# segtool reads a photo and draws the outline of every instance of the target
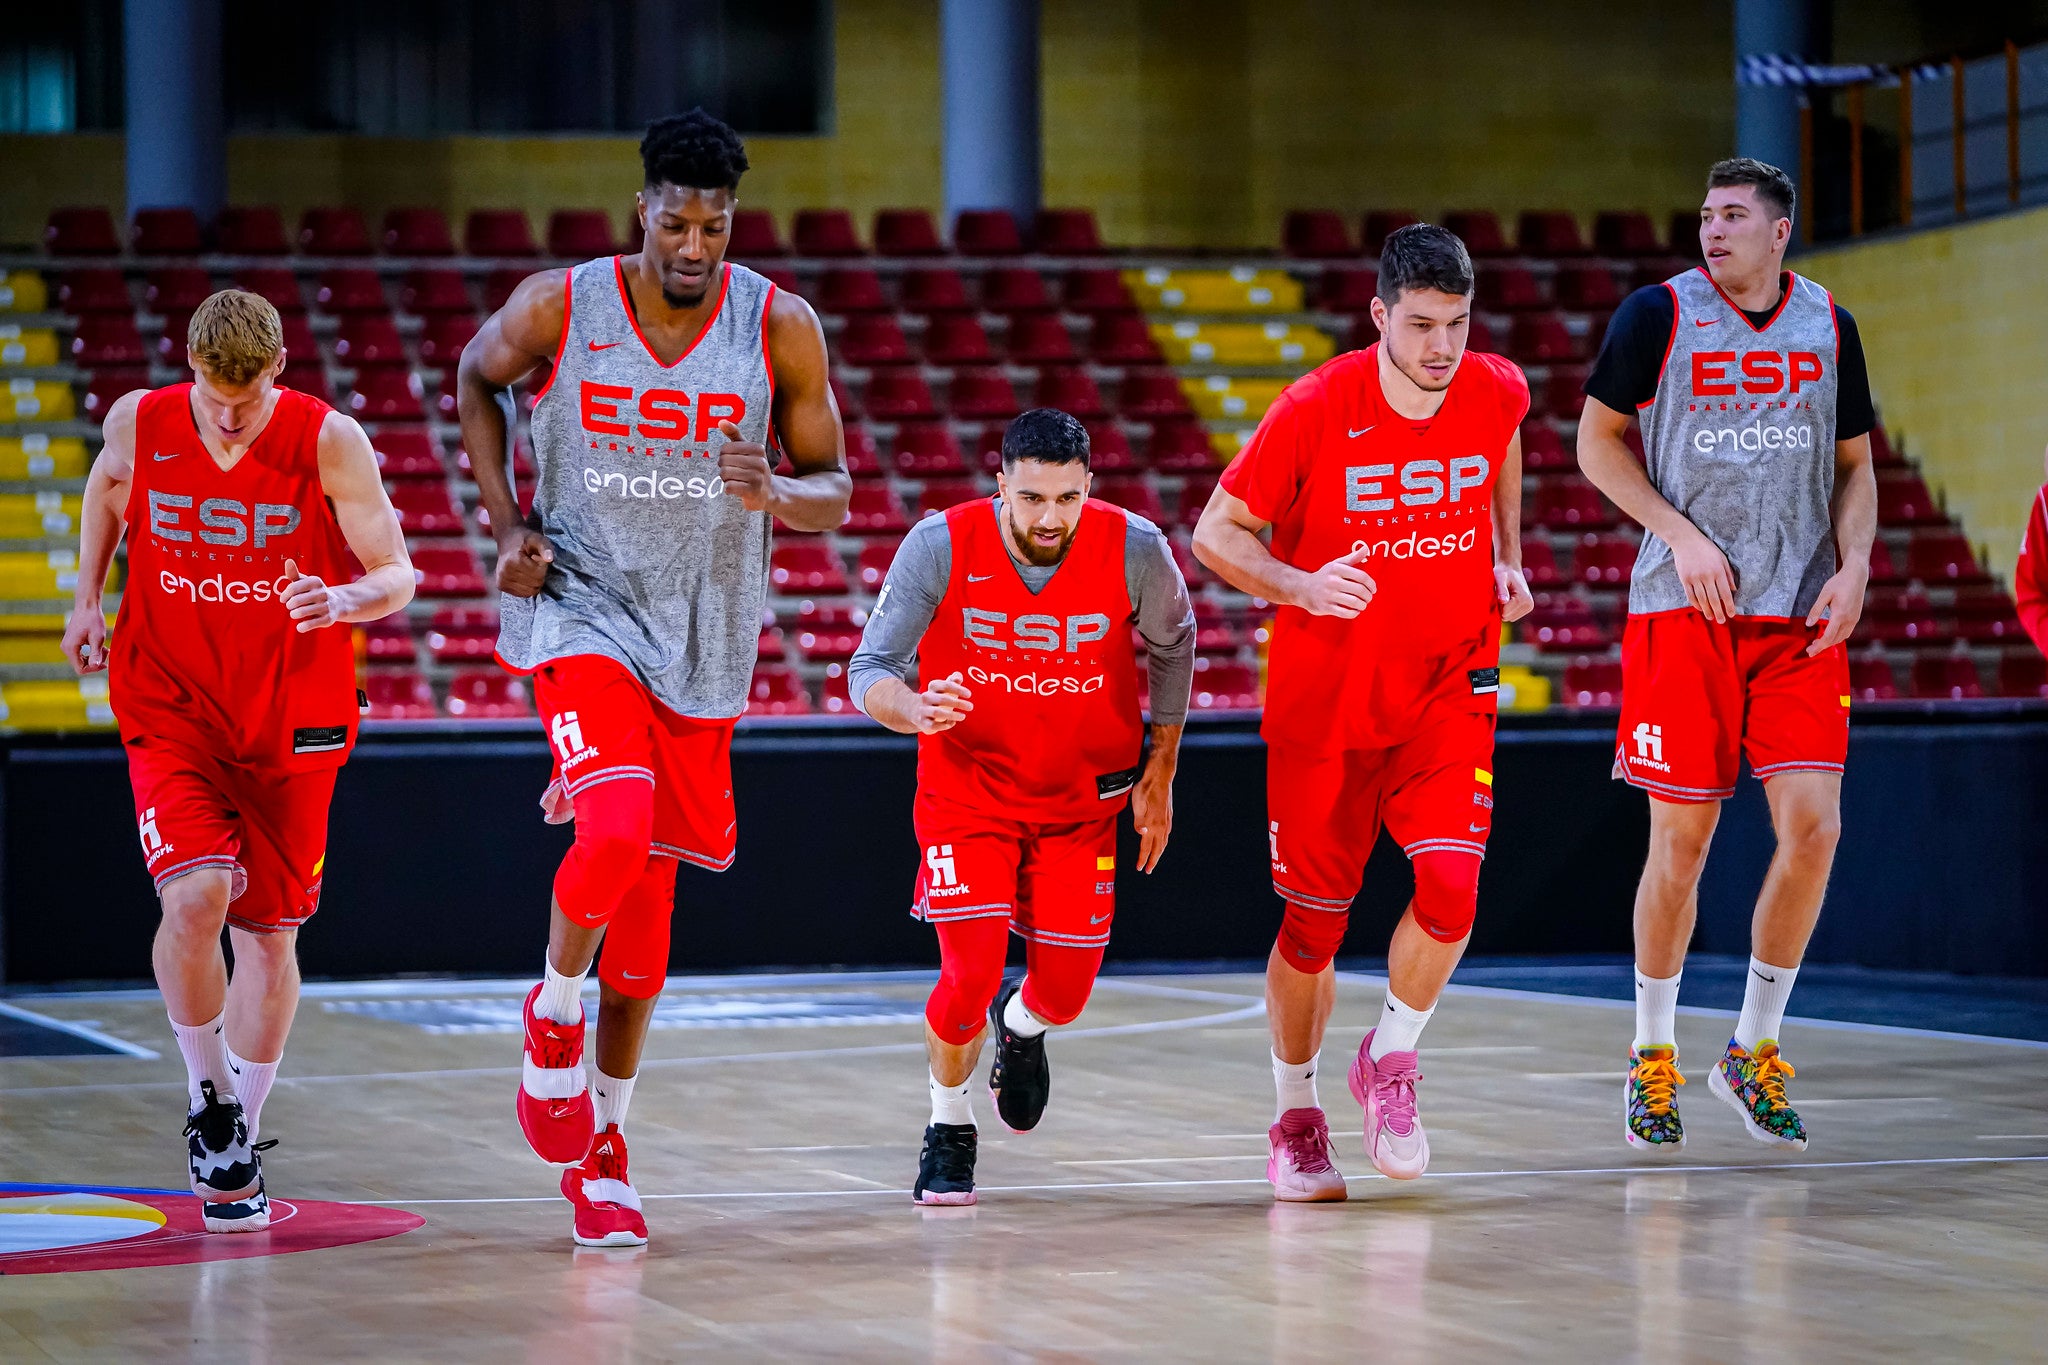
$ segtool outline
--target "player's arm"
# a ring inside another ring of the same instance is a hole
[[[1127,581],[1136,614],[1136,628],[1146,647],[1150,715],[1147,756],[1132,798],[1133,823],[1140,840],[1137,870],[1149,874],[1158,864],[1170,836],[1173,820],[1172,787],[1191,689],[1197,630],[1187,586],[1163,534],[1136,519],[1127,534]]]
[[[970,690],[959,673],[931,681],[921,692],[906,682],[916,666],[917,651],[945,593],[951,566],[951,539],[941,518],[920,522],[900,545],[859,645],[848,666],[848,694],[855,707],[888,728],[901,733],[935,734],[959,724],[973,708]]]
[[[1522,495],[1522,450],[1518,429],[1508,442],[1495,484],[1493,507],[1494,575],[1497,597],[1505,621],[1512,622],[1528,614],[1534,604],[1523,570],[1520,531]]]
[[[511,476],[511,436],[516,409],[509,387],[557,354],[566,322],[567,269],[542,271],[521,281],[505,304],[486,321],[462,352],[456,378],[458,413],[464,441],[497,547],[496,582],[501,591],[529,598],[541,590],[554,555],[552,544],[521,515]]]
[[[119,397],[109,410],[103,424],[103,445],[91,468],[82,501],[75,600],[62,640],[64,658],[80,675],[102,670],[107,666],[106,625],[102,604],[104,585],[125,528],[125,514],[133,476],[136,414],[145,391],[136,390]]]
[[[1860,619],[1870,574],[1869,559],[1877,528],[1877,495],[1870,438],[1868,432],[1836,443],[1836,466],[1831,518],[1840,568],[1821,589],[1805,621],[1810,628],[1826,618],[1826,630],[1807,647],[1809,656],[1818,654],[1848,638]]]
[[[374,621],[402,609],[413,597],[416,581],[398,517],[383,486],[371,442],[359,424],[347,414],[332,411],[325,418],[317,441],[321,482],[347,546],[365,568],[364,576],[350,583],[328,584],[316,576],[299,574],[296,564],[288,560],[285,574],[293,579],[283,600],[300,634],[342,623]]]
[[[1723,551],[1661,495],[1624,440],[1629,414],[1611,408],[1589,393],[1580,420],[1577,442],[1581,472],[1615,505],[1669,546],[1689,604],[1717,623],[1728,621],[1735,613],[1735,584],[1732,570]]]
[[[1377,584],[1363,566],[1367,551],[1359,548],[1313,571],[1299,569],[1276,558],[1261,537],[1271,524],[1258,517],[1244,501],[1218,484],[1202,513],[1192,539],[1195,557],[1239,590],[1276,603],[1297,606],[1314,614],[1353,619],[1371,602]]]
[[[775,475],[763,445],[739,441],[739,428],[729,421],[719,424],[727,442],[719,449],[720,471],[728,495],[738,497],[749,510],[766,511],[794,531],[831,531],[844,521],[852,484],[845,467],[843,427],[830,386],[826,345],[821,325],[807,301],[786,291],[777,291],[769,306],[767,333],[775,390],[770,422],[795,471],[789,475]]]

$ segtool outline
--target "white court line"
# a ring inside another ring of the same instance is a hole
[[[2023,1141],[2048,1141],[2048,1132],[2039,1134],[1998,1134],[1976,1135],[1976,1140]]]
[[[43,1027],[111,1049],[127,1057],[155,1061],[161,1054],[146,1047],[117,1038],[91,1026],[57,1019],[0,1000],[0,1015]]]
[[[1786,1161],[1773,1163],[1713,1165],[1646,1164],[1626,1167],[1444,1172],[1421,1176],[1421,1183],[1460,1180],[1623,1175],[1632,1177],[1657,1175],[1768,1172],[1799,1174],[1816,1170],[2035,1163],[2048,1162],[2048,1154],[2039,1155],[1902,1158],[1823,1162]],[[1265,1178],[1214,1178],[1102,1182],[1078,1182],[976,1187],[979,1193],[1062,1192],[1130,1189],[1266,1185]],[[882,1195],[909,1196],[908,1188],[867,1190],[749,1191],[641,1194],[642,1200],[802,1199],[864,1197]],[[348,1202],[379,1206],[469,1205],[535,1203],[560,1204],[560,1196],[352,1200]],[[1349,1179],[1385,1179],[1376,1173]]]

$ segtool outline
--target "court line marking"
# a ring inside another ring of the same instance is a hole
[[[157,1060],[161,1054],[149,1048],[115,1037],[87,1024],[71,1022],[55,1018],[0,1000],[0,1015],[49,1029],[112,1049],[124,1056],[144,1060]]]
[[[2038,1134],[1992,1134],[1976,1135],[1976,1140],[2001,1140],[2048,1141],[2048,1132]]]
[[[2033,1155],[1900,1158],[1822,1162],[1786,1161],[1772,1163],[1675,1165],[1653,1164],[1626,1167],[1440,1172],[1420,1177],[1420,1184],[1435,1181],[1593,1176],[1780,1172],[1797,1174],[1818,1170],[2037,1163],[2048,1162],[2048,1154]],[[1060,1192],[1125,1189],[1266,1185],[1263,1177],[1055,1183],[977,1187],[979,1193]],[[641,1194],[642,1200],[800,1199],[858,1198],[882,1195],[909,1196],[908,1188],[881,1190],[737,1191]],[[356,1198],[347,1202],[379,1206],[470,1205],[532,1203],[560,1204],[561,1196],[528,1196],[365,1200]],[[1377,1172],[1348,1179],[1385,1180]]]

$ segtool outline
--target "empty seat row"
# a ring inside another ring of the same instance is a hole
[[[1690,252],[1696,236],[1697,216],[1685,210],[1672,215],[1667,239],[1660,240],[1650,216],[1637,211],[1612,211],[1596,214],[1590,245],[1581,232],[1578,217],[1568,211],[1528,211],[1518,215],[1513,243],[1509,241],[1496,214],[1483,209],[1446,212],[1440,223],[1463,239],[1474,256],[1524,255],[1542,257],[1580,256],[1590,251],[1604,256],[1631,257]],[[1366,213],[1355,241],[1343,216],[1331,210],[1300,210],[1287,213],[1282,223],[1282,250],[1299,259],[1339,259],[1380,253],[1386,237],[1399,228],[1420,221],[1415,214],[1395,209]]]
[[[1092,212],[1084,209],[1040,209],[1026,231],[1006,209],[963,210],[955,216],[950,251],[964,256],[996,257],[1035,253],[1062,256],[1099,255],[1105,250]],[[868,254],[849,212],[838,209],[797,210],[792,219],[790,243],[785,247],[768,213],[736,213],[728,253],[742,259],[793,254],[800,257],[854,257]],[[883,209],[874,216],[872,238],[874,254],[899,257],[940,256],[950,252],[931,214],[923,209]]]
[[[915,345],[894,312],[853,315],[834,339],[834,350],[843,362],[857,366],[904,364],[920,359],[939,366],[986,365],[998,360],[998,349],[979,316],[971,313],[941,314],[930,318]],[[1078,343],[1059,314],[1027,313],[1012,317],[1004,334],[1002,351],[1013,364],[1029,365],[1073,363],[1085,356],[1102,365],[1161,364],[1165,358],[1146,320],[1138,313],[1103,313],[1094,318],[1083,343]]]

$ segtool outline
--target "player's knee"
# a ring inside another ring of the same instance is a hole
[[[224,923],[231,896],[232,873],[226,868],[208,867],[176,878],[164,884],[160,892],[160,904],[165,927],[174,933],[202,935],[216,940]]]
[[[1650,848],[1650,863],[1665,870],[1667,875],[1687,881],[1697,881],[1704,868],[1716,826],[1717,807],[1683,807],[1689,818],[1653,820]]]
[[[647,857],[643,871],[616,906],[609,922],[598,965],[599,980],[626,997],[651,1000],[661,992],[666,977],[671,950],[676,872],[675,860],[663,857]]]
[[[993,920],[971,921],[942,933],[942,966],[939,980],[927,1001],[926,1018],[935,1033],[950,1044],[962,1043],[974,1035],[1001,987],[1007,943],[1007,923]],[[969,926],[993,926],[994,933],[957,932]]]
[[[1821,860],[1832,858],[1840,839],[1841,825],[1839,809],[1833,803],[1801,802],[1784,810],[1777,821],[1779,845],[1794,857]]]
[[[1102,949],[1046,948],[1034,944],[1030,967],[1022,987],[1024,1008],[1047,1024],[1057,1026],[1070,1023],[1082,1013],[1091,995],[1102,957]]]
[[[652,833],[652,787],[637,781],[612,781],[592,788],[577,796],[575,844],[563,862],[555,880],[555,900],[567,917],[588,928],[606,923],[637,880],[647,871]]]
[[[1412,864],[1415,877],[1414,916],[1417,923],[1431,937],[1443,943],[1457,943],[1469,936],[1474,921],[1481,860],[1476,854],[1457,852],[1426,852],[1413,857]]]
[[[1329,966],[1340,948],[1348,923],[1348,912],[1317,909],[1288,901],[1276,944],[1276,952],[1294,970],[1311,975],[1319,973]]]

